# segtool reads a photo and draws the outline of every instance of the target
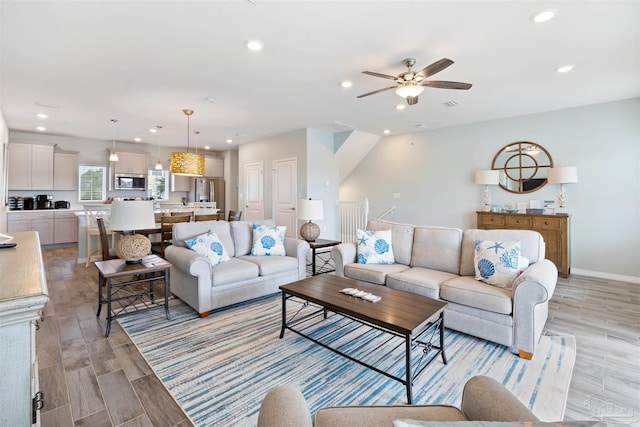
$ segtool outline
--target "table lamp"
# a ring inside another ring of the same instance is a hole
[[[124,260],[128,263],[137,263],[141,262],[142,258],[150,253],[151,247],[151,242],[146,236],[139,234],[135,234],[136,230],[155,228],[155,221],[153,201],[114,201],[111,205],[109,224],[111,230],[124,232],[116,247],[116,253],[119,258]]]
[[[298,215],[298,219],[303,220],[309,220],[303,224],[300,229],[300,235],[304,240],[312,242],[318,238],[320,234],[320,227],[311,221],[314,220],[323,220],[323,204],[322,200],[303,199],[299,199],[297,205]]]
[[[499,185],[499,170],[477,170],[475,174],[475,184],[484,184],[485,186],[483,197],[484,209],[487,212],[491,210],[491,199],[490,194],[489,185]]]
[[[558,192],[559,207],[560,207],[562,212],[567,204],[567,197],[564,185],[565,184],[578,182],[577,171],[577,167],[573,166],[562,167],[550,168],[548,171],[548,177],[547,179],[550,184],[560,184],[560,188]]]

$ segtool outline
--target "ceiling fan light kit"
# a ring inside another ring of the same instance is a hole
[[[188,109],[184,109],[183,112],[188,118],[187,136],[188,146],[186,152],[172,152],[170,158],[170,171],[172,174],[186,176],[204,176],[204,156],[197,154],[197,147],[196,149],[196,153],[189,153],[190,139],[190,117],[193,113],[193,110]]]
[[[415,105],[418,101],[418,97],[423,91],[425,86],[436,88],[466,90],[470,89],[472,85],[467,83],[448,81],[426,81],[427,78],[443,70],[453,64],[454,62],[448,58],[444,58],[429,65],[416,73],[411,70],[416,61],[414,58],[405,58],[402,63],[409,69],[405,72],[401,73],[397,76],[393,76],[369,71],[363,71],[364,74],[396,81],[396,86],[392,86],[377,90],[357,96],[357,98],[361,98],[389,90],[395,89],[396,94],[406,99],[408,105]]]

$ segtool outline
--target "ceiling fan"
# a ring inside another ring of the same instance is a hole
[[[450,89],[469,90],[473,84],[459,82],[447,81],[426,81],[425,79],[445,69],[454,63],[451,59],[444,58],[429,65],[417,72],[413,72],[411,69],[415,64],[416,60],[413,58],[406,58],[402,62],[409,69],[405,72],[401,73],[397,76],[393,76],[369,71],[363,71],[364,74],[387,79],[394,80],[396,85],[380,89],[357,96],[357,98],[361,98],[393,89],[395,89],[396,94],[406,99],[409,105],[415,105],[418,101],[418,95],[427,87]]]

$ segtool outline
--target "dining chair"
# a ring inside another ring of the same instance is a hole
[[[228,216],[228,220],[229,222],[234,221],[241,221],[242,211],[238,211],[230,210]]]
[[[152,245],[152,251],[162,257],[164,257],[164,251],[167,246],[171,245],[172,239],[172,235],[173,225],[177,223],[186,222],[190,222],[190,215],[174,215],[170,216],[165,216],[161,217],[161,237],[160,244],[156,246]]]
[[[95,219],[96,221],[99,232],[101,246],[102,260],[104,261],[112,259],[117,259],[118,257],[115,252],[115,248],[110,247],[109,242],[109,237],[107,233],[103,218],[99,217]]]
[[[85,267],[88,267],[91,262],[92,256],[98,255],[100,248],[100,244],[98,241],[100,234],[97,222],[97,218],[102,218],[106,235],[111,235],[111,243],[110,247],[114,246],[115,237],[113,232],[109,229],[108,221],[110,210],[110,205],[104,204],[85,204],[84,207],[85,212],[87,241],[86,250],[87,250]],[[93,237],[95,237],[96,243],[96,248],[93,247]]]
[[[220,214],[196,214],[195,216],[195,220],[196,222],[201,221],[208,221],[219,220],[220,218]]]
[[[170,216],[186,216],[191,220],[195,219],[194,218],[194,212],[192,211],[171,211],[170,214]]]

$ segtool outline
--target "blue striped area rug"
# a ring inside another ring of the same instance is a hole
[[[277,294],[215,311],[206,319],[199,318],[196,312],[178,299],[170,300],[172,320],[166,319],[162,308],[136,313],[118,320],[162,382],[196,426],[251,426],[256,424],[260,403],[268,390],[277,385],[292,384],[300,388],[308,403],[312,413],[326,406],[406,404],[406,389],[402,384],[353,362],[287,330],[283,339],[279,339],[281,324],[281,296]],[[463,384],[474,375],[485,375],[495,378],[509,389],[543,421],[558,421],[562,418],[575,358],[575,339],[570,336],[542,336],[532,361],[526,361],[509,352],[508,348],[448,329],[444,340],[449,364],[444,365],[440,356],[414,381],[414,404],[447,404],[460,407]],[[381,368],[400,375],[405,371],[402,357],[395,363],[394,353],[404,349],[386,334],[365,330],[340,316],[330,314],[329,318],[309,328],[308,333],[332,338],[334,344],[365,359],[383,355]],[[288,302],[289,315],[299,309],[303,312],[313,309]]]

